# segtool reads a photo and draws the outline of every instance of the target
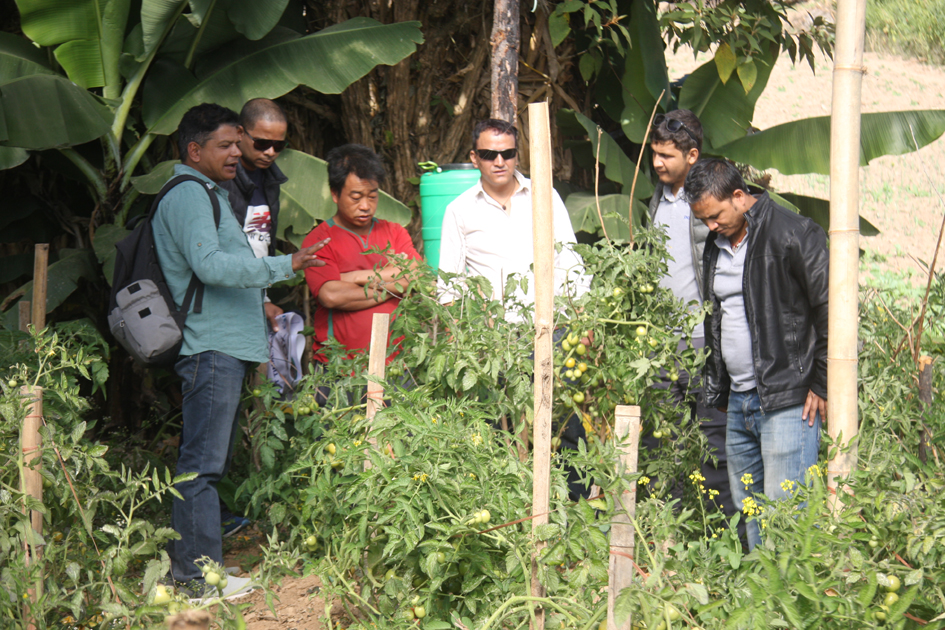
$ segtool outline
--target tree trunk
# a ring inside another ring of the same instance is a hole
[[[495,0],[495,7],[492,33],[491,96],[491,117],[515,123],[517,119],[518,87],[518,62],[520,43],[520,31],[519,0]]]

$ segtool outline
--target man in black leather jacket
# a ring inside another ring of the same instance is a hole
[[[288,180],[274,161],[286,145],[287,123],[284,113],[278,104],[268,99],[258,98],[247,102],[240,112],[240,137],[239,146],[242,153],[235,178],[220,185],[229,193],[229,200],[235,215],[257,257],[276,255],[275,240],[279,210],[280,186]],[[273,330],[278,330],[277,317],[283,313],[282,309],[267,299],[264,304],[266,316]]]
[[[710,352],[705,369],[704,387],[707,406],[727,407],[728,418],[726,447],[733,498],[749,517],[761,512],[754,495],[762,492],[769,500],[789,496],[809,468],[817,463],[821,423],[826,413],[826,370],[828,297],[828,257],[825,232],[811,220],[798,215],[773,202],[767,192],[756,198],[748,192],[736,167],[725,160],[706,159],[693,166],[685,182],[692,212],[712,230],[706,242],[704,257],[704,296],[714,309],[705,329],[706,345]],[[749,548],[761,542],[757,520],[748,524]]]

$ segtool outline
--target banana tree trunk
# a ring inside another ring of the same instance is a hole
[[[491,111],[492,117],[515,123],[517,115],[518,87],[518,59],[520,43],[520,21],[519,0],[495,0],[492,36]]]
[[[861,101],[866,0],[838,0],[831,122],[830,197],[830,259],[828,349],[828,431],[831,438],[842,447],[828,464],[828,485],[833,491],[831,495],[835,510],[841,504],[836,492],[838,485],[856,467],[857,455],[856,446],[849,447],[858,432],[857,409],[857,342],[859,222],[859,184]]]

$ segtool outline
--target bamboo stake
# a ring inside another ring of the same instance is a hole
[[[919,398],[923,407],[923,418],[920,422],[921,430],[921,435],[919,447],[919,458],[923,463],[927,463],[929,453],[932,449],[932,434],[925,421],[932,405],[933,358],[924,354],[918,359],[919,371],[919,376],[918,380],[919,388]]]
[[[42,423],[43,391],[41,387],[22,386],[21,395],[28,405],[28,410],[21,433],[21,489],[24,495],[42,503],[43,497],[41,466],[41,450],[42,442],[39,430]],[[27,529],[24,543],[25,558],[27,567],[42,561],[42,546],[40,542],[43,530],[43,514],[36,510],[29,510],[31,528]],[[41,569],[34,586],[26,590],[31,602],[36,603],[42,597],[43,587],[43,577]],[[27,610],[28,628],[36,628],[31,615]],[[28,512],[24,501],[23,513]]]
[[[631,520],[635,515],[636,484],[631,490],[623,492],[617,499],[619,506],[612,521],[610,537],[609,587],[608,592],[607,627],[622,630],[628,630],[632,627],[630,615],[618,626],[614,617],[614,607],[616,598],[620,591],[630,585],[633,579],[634,565],[634,546],[635,532]],[[623,473],[637,473],[640,432],[640,406],[617,405],[615,411],[615,438],[618,442],[627,439],[627,444],[621,447],[618,465]]]
[[[534,465],[532,515],[542,515],[532,521],[533,530],[548,522],[551,443],[551,424],[553,385],[553,304],[554,245],[552,201],[552,161],[549,114],[547,101],[528,105],[532,192],[532,219],[534,250],[535,320],[535,344],[533,442]],[[545,545],[538,543],[532,562],[531,597],[544,597],[544,589],[539,582],[537,557]],[[532,630],[544,630],[544,609],[537,609],[532,619]]]
[[[32,311],[31,322],[37,331],[44,329],[46,320],[46,308],[49,244],[43,243],[35,245],[34,263]]]
[[[387,354],[387,346],[390,317],[389,313],[375,313],[372,318],[372,327],[368,371],[369,377],[367,387],[366,418],[372,422],[378,410],[383,406],[384,387],[375,379],[383,380],[385,376],[385,369]],[[367,440],[372,447],[376,447],[377,443],[376,439],[372,437]],[[365,469],[371,468],[370,460],[365,458]]]
[[[31,322],[31,302],[24,300],[18,301],[18,312],[19,330],[22,332],[28,332],[29,326]]]
[[[835,456],[828,464],[828,487],[832,490],[831,501],[835,511],[841,503],[836,493],[839,481],[848,476],[856,466],[857,456],[855,441],[858,429],[857,414],[857,341],[859,222],[859,180],[861,97],[866,0],[838,0],[836,30],[831,121],[830,222],[830,255],[828,349],[828,430],[830,437],[840,444]]]

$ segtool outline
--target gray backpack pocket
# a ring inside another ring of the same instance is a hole
[[[108,317],[110,327],[117,340],[134,356],[147,363],[181,344],[183,337],[181,330],[168,308],[167,304],[154,281],[144,279],[132,283],[117,293],[116,298],[117,306]]]

